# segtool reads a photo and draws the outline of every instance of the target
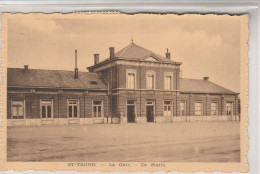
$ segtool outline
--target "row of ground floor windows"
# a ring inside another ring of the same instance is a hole
[[[154,121],[155,105],[155,100],[148,100],[150,101],[146,101],[146,112],[147,122],[152,122]],[[133,100],[128,100],[127,103],[127,116],[128,122],[135,122],[135,101]],[[173,116],[173,106],[172,101],[164,101],[163,110],[163,116],[167,117],[172,116]],[[195,112],[195,116],[202,116],[204,115],[203,110],[203,102],[195,102],[194,107]],[[179,106],[180,114],[178,115],[182,116],[186,116],[187,114],[187,108],[186,101],[181,101]],[[211,108],[210,112],[211,116],[218,115],[218,102],[211,102],[210,108]],[[231,102],[226,102],[226,106],[225,111],[226,111],[226,115],[233,115],[233,103]]]
[[[25,117],[25,100],[12,100],[12,105],[11,114],[13,119],[24,119]],[[44,119],[52,119],[53,117],[53,100],[41,100],[40,103],[40,110],[41,118]],[[68,118],[78,118],[80,113],[78,112],[80,111],[79,106],[79,100],[75,99],[76,100],[67,100],[67,114]],[[103,115],[103,102],[101,101],[93,101],[92,114],[93,117],[102,117]]]
[[[195,102],[195,107],[194,105],[195,112],[195,116],[201,116],[205,115],[203,113],[203,102]],[[211,102],[210,105],[210,115],[212,116],[220,114],[218,112],[218,102]],[[226,107],[225,109],[226,113],[224,114],[229,115],[233,115],[233,103],[231,102],[226,102]],[[182,116],[186,116],[186,103],[187,102],[183,101],[181,102],[180,103],[180,115]]]
[[[12,100],[12,108],[11,112],[13,119],[23,119],[25,116],[25,100]],[[40,111],[42,119],[49,119],[53,118],[53,100],[40,100]],[[79,100],[75,99],[76,100],[67,100],[67,118],[78,118],[80,113],[79,104]],[[134,122],[136,110],[135,105],[135,100],[127,100],[127,112],[128,122]],[[103,117],[103,101],[93,101],[92,106],[92,117]],[[149,121],[154,119],[155,107],[155,100],[146,100],[146,116]],[[173,105],[172,101],[164,101],[163,112],[163,116],[173,116]],[[204,115],[203,112],[203,102],[195,102],[194,107],[195,116],[200,116]],[[180,116],[187,116],[187,108],[186,101],[181,101],[179,107],[180,112]],[[210,109],[211,116],[218,115],[218,102],[211,102]],[[225,109],[226,115],[233,115],[233,102],[226,102]]]

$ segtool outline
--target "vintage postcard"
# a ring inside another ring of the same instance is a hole
[[[1,157],[0,170],[22,171],[26,170],[47,171],[144,171],[212,172],[216,171],[225,172],[248,172],[247,158],[248,146],[247,128],[248,124],[247,108],[248,104],[248,15],[209,15],[189,14],[184,15],[164,14],[140,14],[130,15],[119,13],[86,13],[56,14],[43,14],[39,13],[21,14],[4,13],[2,17],[1,83]]]

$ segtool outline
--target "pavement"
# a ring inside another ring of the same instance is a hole
[[[75,162],[79,161],[108,162],[112,161],[117,162],[240,162],[240,122],[180,122],[178,123],[165,123],[125,124],[106,124],[84,125],[47,126],[35,127],[8,127],[7,152],[7,161],[38,161]]]

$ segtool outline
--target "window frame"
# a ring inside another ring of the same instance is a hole
[[[135,99],[126,99],[126,104],[129,105],[135,105],[136,102]],[[128,101],[133,101],[133,103],[128,103]]]
[[[146,73],[146,89],[150,90],[154,90],[156,89],[156,75],[155,71],[149,70],[147,70]],[[153,88],[151,89],[150,88],[148,89],[148,77],[147,79],[148,75],[153,75]]]
[[[40,99],[40,118],[43,120],[53,120],[53,119],[54,115],[53,117],[54,110],[53,103],[53,99]],[[48,117],[44,118],[42,116],[42,102],[44,101],[51,101],[51,118],[46,118]]]
[[[203,108],[203,101],[195,101],[194,104],[194,115],[197,116],[203,116],[204,115]],[[201,105],[201,115],[196,115],[196,103],[200,103]]]
[[[137,72],[136,74],[136,69],[126,69],[126,88],[129,89],[136,89],[137,75],[136,77]],[[134,88],[130,88],[128,82],[128,74],[130,73],[134,74]]]
[[[25,103],[26,105],[25,99],[11,99],[11,119],[20,120],[26,119],[26,108],[25,110],[26,106]],[[13,102],[15,101],[22,101],[23,103],[23,119],[13,118]]]
[[[154,106],[155,101],[151,99],[147,99],[146,101],[146,105],[153,106]],[[152,103],[147,103],[150,102]]]
[[[104,118],[104,112],[103,109],[104,111],[103,104],[103,100],[92,100],[92,118]],[[101,112],[101,117],[95,117],[94,114],[94,106],[100,106],[100,105],[98,105],[94,104],[94,101],[101,101]]]
[[[171,72],[164,72],[164,90],[173,90],[173,73]],[[166,89],[166,85],[165,84],[166,80],[166,76],[170,76],[171,77],[170,88],[171,89]]]
[[[218,101],[211,101],[210,106],[210,115],[213,116],[218,116],[219,112],[218,111]],[[216,103],[216,115],[212,115],[212,103]]]
[[[234,115],[233,110],[233,106],[234,108],[233,103],[232,101],[226,101],[225,106],[225,115],[231,116],[232,116]],[[227,113],[227,103],[228,103],[232,104],[230,105],[231,109],[231,114],[229,115]]]
[[[67,118],[70,119],[76,119],[80,117],[79,115],[80,113],[80,103],[79,99],[67,99]],[[69,105],[70,107],[69,101],[77,101],[77,117],[69,117]]]

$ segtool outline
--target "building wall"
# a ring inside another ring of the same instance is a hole
[[[156,67],[140,67],[128,65],[118,65],[117,68],[119,72],[119,78],[118,76],[119,82],[119,88],[126,88],[126,75],[127,69],[131,69],[136,70],[136,88],[139,89],[146,89],[146,72],[149,71],[154,71],[156,80],[155,81],[155,89],[164,89],[164,72],[171,72],[173,75],[173,86],[172,90],[178,90],[179,88],[179,69],[168,68]]]
[[[155,117],[154,122],[165,122],[186,121],[191,121],[191,117],[195,121],[202,120],[207,117],[211,117],[211,102],[218,102],[218,112],[216,120],[219,120],[219,118],[226,115],[226,102],[233,102],[233,115],[236,118],[230,117],[225,120],[239,120],[238,106],[239,106],[237,95],[209,94],[195,94],[181,93],[176,91],[172,92],[148,90],[133,90],[121,89],[113,90],[112,96],[107,95],[106,91],[84,91],[62,90],[15,89],[16,90],[8,89],[7,106],[7,116],[8,120],[17,120],[15,119],[11,119],[11,101],[15,99],[25,100],[25,113],[26,119],[36,119],[41,120],[40,105],[40,99],[53,99],[53,119],[68,119],[67,112],[67,99],[78,99],[80,107],[80,115],[79,119],[88,119],[88,121],[84,121],[72,122],[75,123],[82,123],[90,124],[95,123],[95,118],[92,117],[92,100],[103,100],[103,117],[97,119],[96,123],[127,123],[127,100],[135,100],[136,123],[141,123],[146,122],[146,100],[153,100],[155,103],[154,107],[155,109]],[[172,107],[172,114],[169,118],[164,116],[164,101],[171,101]],[[203,116],[195,116],[195,101],[199,101],[203,103]],[[180,116],[180,101],[186,101],[186,116]],[[63,121],[62,124],[69,122],[67,121]],[[55,122],[50,123],[55,125]]]
[[[128,69],[135,70],[136,70],[136,88],[139,89],[146,89],[146,72],[149,71],[154,71],[156,75],[156,81],[155,79],[156,85],[156,89],[164,89],[164,73],[167,72],[171,72],[173,75],[173,85],[172,90],[179,90],[179,77],[180,71],[179,66],[176,66],[176,68],[158,67],[152,67],[128,65],[115,65],[99,71],[97,72],[101,73],[104,77],[104,79],[111,85],[112,83],[112,87],[113,89],[120,88],[126,88],[126,73]]]
[[[226,103],[228,102],[232,102],[233,104],[233,115],[238,115],[238,100],[237,95],[233,95],[213,94],[193,94],[181,93],[180,97],[180,101],[185,101],[187,106],[187,111],[186,109],[187,115],[195,115],[195,103],[196,101],[204,103],[203,104],[203,115],[206,116],[210,116],[211,114],[211,103],[213,102],[217,102],[218,104],[218,115],[226,115]]]
[[[225,118],[232,120],[239,120],[238,105],[238,100],[236,95],[207,94],[187,94],[176,92],[153,91],[133,90],[127,90],[121,89],[114,92],[113,99],[115,109],[113,113],[113,117],[117,117],[121,119],[121,121],[126,122],[127,118],[127,100],[135,100],[136,117],[137,123],[139,118],[143,118],[143,120],[146,120],[146,101],[151,100],[155,101],[155,112],[156,120],[162,120],[162,122],[173,122],[174,118],[182,117],[184,116],[180,116],[180,102],[185,100],[186,104],[186,116],[191,117],[200,117],[195,115],[195,102],[198,101],[203,103],[202,112],[202,117],[214,117],[211,114],[211,102],[218,102],[217,113],[217,117],[223,116],[227,116],[226,111],[226,102],[233,102],[233,116],[237,116],[234,118]],[[164,113],[164,101],[172,101],[172,118],[165,118]],[[183,118],[183,121],[187,121],[187,118]],[[209,119],[206,120],[209,121]]]
[[[53,102],[53,118],[68,118],[67,105],[67,99],[79,99],[79,118],[92,118],[92,104],[93,100],[103,100],[103,109],[104,117],[110,117],[109,104],[108,97],[106,91],[100,92],[83,91],[53,90],[26,90],[20,91],[22,90],[15,90],[8,90],[7,99],[7,118],[10,119],[11,117],[11,101],[16,99],[25,101],[25,115],[27,119],[41,119],[40,106],[40,101],[46,99],[51,99]]]
[[[113,66],[114,67],[110,67],[102,70],[97,73],[101,73],[103,76],[106,82],[109,83],[110,87],[115,88],[117,88],[118,81],[117,78],[118,80],[117,75],[118,77],[117,72],[117,67]]]
[[[109,91],[69,90],[31,89],[18,89],[8,88],[7,101],[7,117],[10,121],[11,115],[11,103],[12,99],[20,99],[25,100],[25,113],[27,119],[41,119],[40,106],[40,99],[53,99],[53,119],[68,119],[67,102],[68,99],[79,99],[80,111],[79,119],[85,119],[79,123],[94,123],[94,120],[88,121],[92,119],[92,100],[103,100],[103,120],[98,120],[97,123],[125,123],[127,119],[127,100],[134,100],[135,102],[136,122],[146,122],[146,100],[153,100],[155,103],[155,118],[154,122],[174,122],[177,120],[187,121],[187,116],[191,117],[195,116],[195,102],[199,101],[203,103],[203,116],[211,116],[211,102],[218,102],[218,116],[226,116],[226,102],[233,102],[233,115],[238,115],[238,102],[237,95],[209,94],[198,94],[180,93],[179,75],[180,73],[179,65],[173,66],[163,65],[164,67],[153,66],[154,63],[148,63],[141,63],[137,66],[139,62],[135,62],[134,65],[130,64],[114,64],[98,71],[91,70],[91,71],[100,73],[104,76],[105,81],[109,83],[110,87]],[[126,73],[128,69],[136,70],[136,89],[134,90],[126,89]],[[155,90],[146,90],[146,71],[155,71]],[[164,90],[164,74],[170,71],[173,75],[173,85],[171,91]],[[164,115],[164,101],[168,100],[172,102],[172,115],[166,118]],[[180,117],[180,101],[186,101],[186,115],[180,119],[174,119]],[[142,64],[146,64],[146,66],[142,66]]]
[[[155,116],[159,118],[159,117],[163,117],[163,110],[164,102],[165,100],[170,101],[172,102],[172,106],[173,110],[172,111],[174,117],[178,114],[178,108],[177,104],[176,99],[179,95],[175,92],[168,92],[156,91],[128,90],[120,89],[120,90],[115,91],[113,96],[116,101],[115,103],[116,103],[114,107],[118,109],[113,113],[113,116],[118,117],[124,120],[128,119],[127,118],[127,100],[133,100],[135,101],[135,105],[136,115],[137,119],[142,118],[146,121],[146,101],[149,100],[153,100],[155,103],[154,107],[155,109]]]

